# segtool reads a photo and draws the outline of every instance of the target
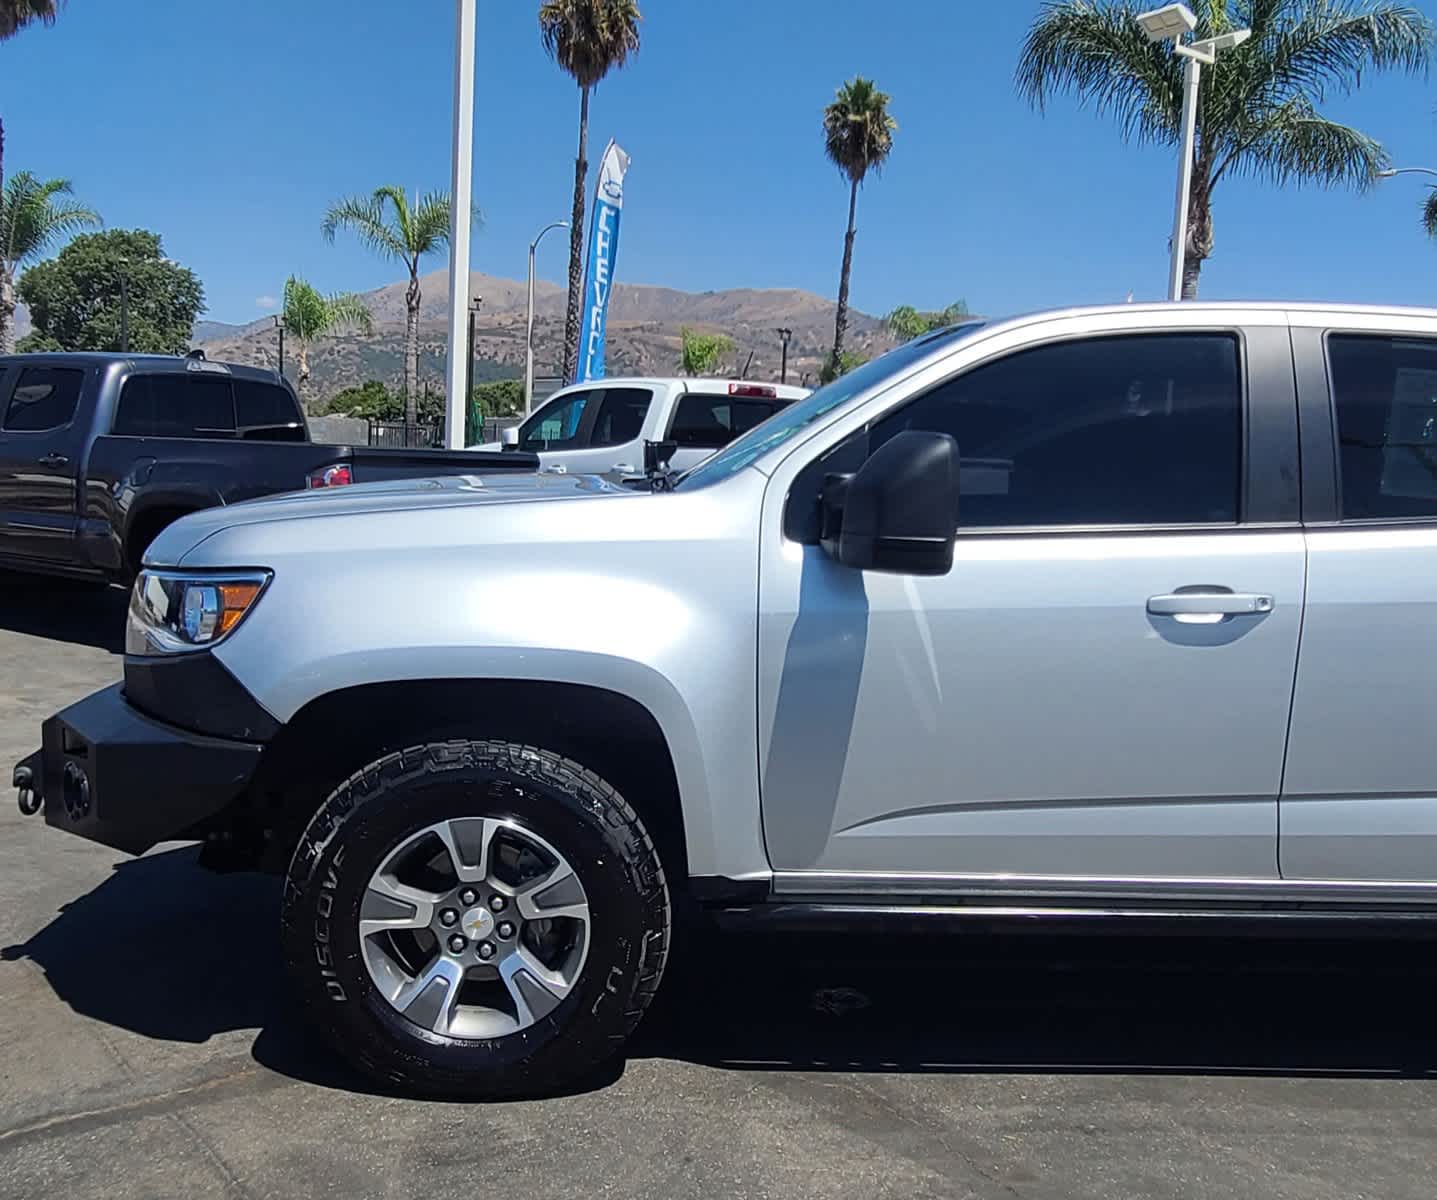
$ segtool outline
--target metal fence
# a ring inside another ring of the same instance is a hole
[[[373,447],[394,448],[433,448],[443,446],[443,429],[440,423],[410,425],[404,422],[390,422],[371,420],[369,424],[369,445]]]

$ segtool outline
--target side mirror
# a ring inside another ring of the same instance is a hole
[[[645,440],[643,459],[644,471],[648,475],[667,471],[671,460],[678,447],[677,440],[661,440],[655,441]]]
[[[503,428],[500,432],[500,438],[501,448],[505,450],[517,449],[519,444],[519,433],[517,425]]]
[[[821,546],[837,562],[856,569],[918,575],[945,575],[952,568],[959,505],[959,455],[956,441],[948,434],[906,430],[893,436],[873,453],[855,474],[829,476],[823,488]]]

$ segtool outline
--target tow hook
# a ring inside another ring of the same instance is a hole
[[[18,791],[18,808],[23,815],[30,816],[38,813],[43,803],[43,797],[37,783],[35,770],[28,761],[17,765],[14,769],[12,784]]]

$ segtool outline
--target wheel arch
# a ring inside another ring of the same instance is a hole
[[[253,803],[265,807],[264,820],[274,831],[275,852],[286,856],[306,822],[338,783],[377,758],[408,746],[457,738],[479,738],[537,745],[579,762],[617,788],[640,815],[657,845],[672,886],[682,887],[688,873],[687,831],[672,749],[662,727],[651,711],[632,697],[592,685],[518,679],[433,678],[357,684],[313,698],[293,715],[268,747],[250,796]]]

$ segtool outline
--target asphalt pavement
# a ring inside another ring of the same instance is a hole
[[[377,1092],[318,1046],[293,1006],[276,949],[276,881],[200,871],[192,848],[167,846],[134,860],[23,819],[7,795],[0,809],[0,1197],[447,1197],[844,1197],[1144,1200],[1149,1197],[1428,1200],[1437,1192],[1437,941],[1274,943],[1216,938],[805,938],[715,936],[693,946],[625,1058],[564,1094],[516,1104],[438,1104]],[[120,676],[124,594],[0,574],[0,767],[34,749],[43,717]]]

